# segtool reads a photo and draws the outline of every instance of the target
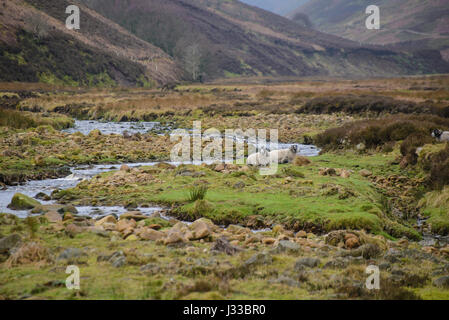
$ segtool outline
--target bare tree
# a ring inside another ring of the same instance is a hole
[[[36,38],[41,39],[47,36],[49,32],[50,28],[45,20],[41,15],[37,14],[32,14],[34,15],[31,15],[28,21],[29,21],[30,27],[31,32],[35,35]]]
[[[184,58],[183,60],[184,64],[184,68],[185,70],[193,80],[197,80],[199,78],[201,67],[201,61],[202,57],[201,48],[199,44],[195,43],[190,45],[185,48]]]

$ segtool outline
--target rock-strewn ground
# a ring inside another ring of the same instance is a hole
[[[150,90],[67,90],[20,94],[11,89],[1,95],[0,105],[8,98],[7,109],[28,110],[26,114],[8,111],[0,124],[0,182],[13,185],[27,180],[66,175],[68,166],[83,164],[136,162],[168,159],[172,144],[169,137],[153,133],[132,135],[104,135],[95,130],[88,135],[62,133],[56,130],[71,124],[71,117],[127,121],[143,120],[174,124],[179,127],[190,128],[193,120],[202,120],[204,128],[278,128],[281,142],[312,143],[318,133],[330,128],[343,135],[352,126],[340,127],[356,119],[361,142],[351,144],[344,138],[322,155],[310,159],[298,158],[290,164],[281,165],[276,175],[264,177],[254,168],[236,164],[190,165],[174,166],[164,163],[151,167],[131,168],[124,166],[119,170],[102,174],[73,188],[37,198],[58,201],[52,205],[44,205],[18,194],[9,208],[29,210],[32,216],[24,220],[8,214],[0,214],[0,298],[161,299],[260,299],[449,299],[448,246],[442,241],[422,239],[423,234],[434,233],[444,237],[449,231],[449,190],[444,179],[448,147],[431,139],[413,140],[413,135],[400,129],[408,124],[398,123],[399,137],[410,138],[408,145],[395,136],[376,136],[383,131],[363,126],[366,118],[386,119],[382,113],[395,112],[396,104],[406,113],[416,113],[423,103],[427,106],[420,119],[432,118],[430,124],[446,124],[444,114],[448,95],[445,77],[367,81],[306,82],[274,85],[226,85],[180,86],[173,93]],[[121,216],[85,217],[77,213],[77,205],[124,206],[130,211]],[[77,265],[81,272],[81,291],[70,291],[65,288],[66,265]],[[364,285],[369,264],[380,268],[380,290],[367,290]],[[158,216],[143,216],[138,210],[156,204],[165,208],[162,214],[174,217],[169,221]],[[428,178],[432,178],[443,188],[434,188]],[[373,99],[372,95],[395,99]],[[335,100],[341,104],[333,111]]]
[[[9,215],[0,215],[0,233],[7,236],[0,239],[0,254],[3,261],[0,277],[0,297],[7,299],[45,298],[120,299],[301,299],[416,299],[449,299],[448,274],[449,247],[429,248],[405,240],[395,241],[353,230],[337,231],[322,235],[316,235],[302,230],[295,233],[277,225],[270,231],[254,233],[250,229],[235,225],[222,228],[203,218],[189,225],[174,219],[168,222],[155,215],[151,219],[136,212],[127,213],[118,220],[111,215],[97,221],[65,212],[56,220],[49,216],[25,220]],[[80,291],[70,291],[65,286],[67,264],[80,267],[81,287]],[[380,290],[368,290],[365,285],[367,277],[365,270],[368,265],[377,265],[380,270]]]

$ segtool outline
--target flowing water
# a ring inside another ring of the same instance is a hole
[[[62,190],[75,187],[80,181],[92,178],[94,176],[109,171],[118,170],[121,164],[117,164],[103,165],[90,165],[75,167],[71,168],[71,174],[65,178],[51,179],[27,182],[22,185],[8,187],[6,190],[0,190],[0,212],[7,213],[12,213],[20,217],[26,217],[29,211],[18,211],[7,208],[14,194],[19,192],[31,197],[35,197],[39,193],[43,193],[50,195],[53,191],[58,189]],[[131,134],[136,133],[145,133],[149,130],[162,127],[156,122],[123,122],[119,123],[111,122],[87,121],[79,121],[77,120],[74,127],[63,131],[71,133],[78,132],[86,134],[95,129],[99,129],[104,134],[123,134],[125,131]],[[77,207],[78,215],[88,215],[94,217],[101,216],[107,214],[114,214],[118,216],[128,211],[128,210],[122,207],[87,207]],[[308,145],[298,145],[300,151],[299,154],[306,156],[317,156],[320,150],[314,146]],[[141,163],[127,163],[128,166],[132,168],[144,166],[152,166],[159,162],[143,162]],[[152,208],[137,208],[144,214],[149,215],[163,209],[159,207]],[[278,144],[277,149],[283,149],[288,148],[293,144]],[[201,164],[202,162],[192,162],[188,161],[181,164]],[[43,204],[51,204],[56,203],[53,201],[39,201]],[[174,165],[180,165],[182,162],[169,162]],[[240,141],[244,141],[244,138],[234,138],[234,140]],[[255,142],[246,140],[246,142],[255,144]],[[270,147],[270,144],[263,146]],[[208,162],[204,162],[209,164],[213,161]],[[167,219],[170,217],[162,216]],[[262,146],[259,143],[258,147]]]
[[[121,164],[103,165],[88,165],[71,168],[71,174],[64,178],[30,181],[22,185],[8,187],[6,190],[0,190],[0,212],[5,213],[11,213],[23,218],[28,215],[28,211],[18,211],[7,208],[14,194],[19,192],[31,197],[35,197],[39,193],[44,193],[50,195],[53,191],[58,189],[62,190],[75,187],[80,181],[92,178],[96,175],[109,171],[118,170]],[[94,129],[98,129],[104,134],[122,134],[126,132],[130,134],[140,133],[142,134],[154,129],[159,130],[168,130],[171,128],[161,126],[158,122],[120,122],[122,123],[77,120],[74,127],[63,131],[70,133],[80,132],[86,135]],[[94,218],[110,214],[119,216],[129,210],[119,206],[104,207],[81,206],[77,208],[79,215],[87,215]],[[269,144],[262,144],[250,139],[250,140],[240,137],[233,137],[234,141],[239,142],[244,142],[255,145],[259,148],[264,146],[268,149],[288,149],[292,144],[279,143],[275,148]],[[429,234],[424,234],[423,245],[434,245],[438,243],[442,244],[449,243],[449,237],[441,237]],[[299,148],[299,155],[308,156],[317,156],[320,150],[316,147],[312,145],[306,145],[296,144]],[[137,208],[137,210],[146,215],[150,215],[164,209],[160,207]],[[134,168],[144,166],[153,166],[159,162],[142,162],[140,163],[126,163],[129,167]],[[39,201],[43,204],[52,204],[56,201]],[[202,162],[182,162],[184,164],[201,164]],[[160,213],[161,217],[168,220],[170,217]],[[268,229],[261,230],[253,230],[253,232],[258,232],[267,231]],[[180,162],[169,162],[174,165],[180,165]],[[191,131],[187,131],[189,135],[192,135]],[[204,161],[209,164],[213,161],[208,162]]]
[[[122,134],[126,132],[130,134],[134,134],[138,133],[143,134],[155,129],[161,129],[163,128],[159,122],[104,122],[89,120],[75,120],[74,127],[63,130],[63,132],[72,133],[79,132],[85,135],[87,135],[92,131],[97,129],[101,131],[102,134]]]

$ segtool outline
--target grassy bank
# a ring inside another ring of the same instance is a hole
[[[387,155],[361,156],[349,153],[340,155],[325,155],[313,158],[312,163],[303,167],[292,165],[281,165],[277,174],[273,176],[261,176],[257,170],[242,166],[232,166],[232,169],[217,172],[215,165],[205,166],[153,167],[106,173],[88,182],[83,182],[75,188],[61,192],[55,196],[62,201],[76,204],[138,206],[143,206],[155,203],[174,206],[173,213],[184,219],[193,220],[204,216],[219,224],[227,224],[240,223],[248,225],[255,224],[260,227],[269,226],[280,223],[288,228],[297,230],[302,229],[318,232],[342,229],[362,229],[379,234],[388,230],[396,237],[406,236],[413,239],[419,239],[418,233],[406,222],[397,223],[385,212],[381,202],[382,196],[374,187],[370,178],[364,177],[358,172],[362,169],[369,170],[372,177],[400,172],[399,166],[391,167],[390,163],[394,158],[394,153]],[[189,190],[204,186],[208,190],[203,199],[190,199]],[[331,175],[322,172],[324,167],[335,169]],[[337,174],[344,170],[350,177],[342,177]]]

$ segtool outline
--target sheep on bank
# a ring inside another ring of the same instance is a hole
[[[438,141],[443,142],[449,142],[449,131],[444,131],[444,132],[440,130],[436,129],[432,131],[432,137],[436,138]]]
[[[290,163],[293,161],[297,154],[298,150],[298,146],[296,145],[292,145],[289,149],[275,150],[271,151],[269,155],[270,159],[270,163],[274,163],[276,162],[282,164],[286,163]]]
[[[267,150],[263,147],[262,147],[260,151],[260,152],[249,155],[247,161],[247,165],[258,166],[266,166],[269,164],[270,156]]]

